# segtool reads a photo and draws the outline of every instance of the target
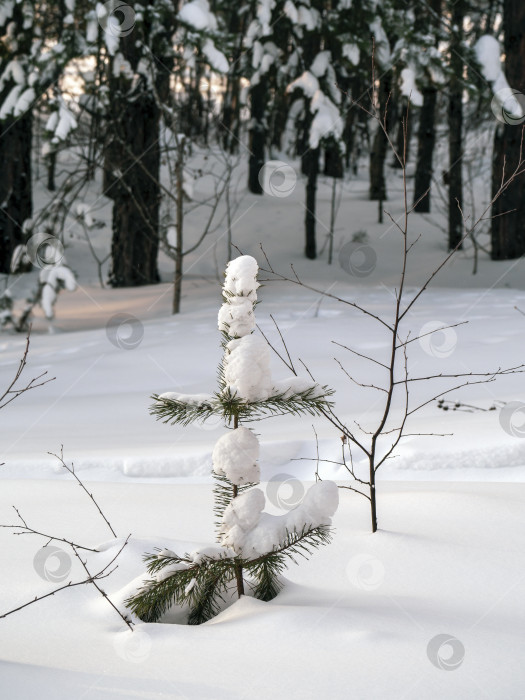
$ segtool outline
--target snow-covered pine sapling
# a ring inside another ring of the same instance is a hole
[[[294,376],[284,381],[274,382],[271,377],[269,347],[262,338],[254,334],[258,264],[252,256],[240,256],[228,264],[223,287],[223,302],[218,317],[224,353],[219,369],[219,388],[214,394],[187,395],[178,393],[166,393],[156,397],[151,410],[163,422],[185,426],[197,420],[204,421],[214,415],[223,417],[230,429],[217,442],[212,453],[217,538],[218,544],[182,556],[166,549],[144,556],[150,578],[126,603],[144,622],[155,621],[174,605],[185,609],[189,624],[200,624],[217,614],[228,601],[247,592],[246,584],[254,597],[267,601],[275,597],[282,586],[281,575],[288,562],[298,554],[307,555],[315,548],[330,541],[331,517],[338,507],[338,488],[332,481],[319,481],[310,487],[298,507],[282,515],[275,516],[264,512],[265,494],[256,486],[260,480],[258,438],[243,422],[283,414],[316,415],[330,406],[331,390],[312,381]]]

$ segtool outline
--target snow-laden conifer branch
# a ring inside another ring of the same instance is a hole
[[[288,560],[298,563],[298,557],[308,558],[316,548],[331,542],[331,530],[326,524],[314,527],[305,527],[300,531],[288,531],[283,541],[269,552],[253,559],[247,559],[237,555],[231,549],[217,547],[208,554],[199,550],[179,556],[168,550],[160,550],[156,553],[145,555],[144,560],[147,564],[147,571],[151,578],[144,581],[143,585],[135,595],[126,600],[126,605],[144,622],[156,622],[175,604],[188,608],[188,624],[200,624],[214,617],[231,596],[231,585],[235,579],[236,568],[241,566],[248,576],[253,595],[262,600],[268,601],[274,598],[282,588],[280,577],[285,568]]]

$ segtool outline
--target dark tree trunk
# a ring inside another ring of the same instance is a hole
[[[12,255],[16,246],[24,241],[22,226],[25,220],[31,217],[32,213],[31,152],[32,128],[32,115],[30,113],[15,119],[9,118],[0,123],[0,271],[8,274]]]
[[[110,278],[110,284],[114,287],[137,286],[159,282],[157,267],[159,207],[160,201],[159,172],[160,158],[158,141],[159,135],[159,114],[154,101],[147,93],[133,99],[118,100],[119,110],[114,116],[112,140],[106,151],[105,168],[105,183],[106,195],[114,200],[113,217],[112,259]]]
[[[272,91],[272,96],[270,102],[271,107],[270,122],[270,138],[271,146],[279,150],[282,148],[282,137],[285,130],[289,106],[287,96],[283,90],[274,88]]]
[[[48,156],[47,181],[47,189],[50,191],[55,191],[56,189],[55,179],[56,169],[57,151],[51,151]]]
[[[127,287],[157,283],[159,279],[157,266],[159,211],[161,197],[160,180],[160,109],[145,79],[134,83],[124,76],[113,77],[111,63],[108,67],[110,104],[108,130],[108,140],[105,147],[104,182],[105,194],[114,201],[113,218],[112,259],[109,283],[114,287]],[[120,39],[119,50],[132,67],[136,67],[141,56],[141,43],[135,31]],[[169,71],[160,71],[156,91],[160,99],[166,99],[169,87]],[[170,66],[170,58],[160,55],[159,60],[166,68]]]
[[[410,141],[412,131],[413,117],[408,109],[408,100],[403,99],[397,120],[396,149],[397,152],[402,159],[404,155],[406,162],[408,162]],[[401,169],[402,166],[397,157],[392,158],[392,167],[396,169]],[[406,130],[406,145],[405,142],[405,128]],[[408,122],[407,119],[407,113],[408,115]]]
[[[329,142],[324,149],[324,175],[334,178],[343,178],[343,157],[338,146],[335,142]]]
[[[387,198],[386,185],[384,171],[385,160],[388,147],[388,139],[380,124],[377,124],[370,155],[370,180],[369,199],[373,201],[383,201]],[[389,72],[381,76],[379,83],[379,117],[384,124],[386,121],[386,129],[390,132],[392,110],[388,102],[391,89],[391,73]]]
[[[431,201],[430,192],[433,170],[432,165],[434,148],[436,140],[435,127],[437,95],[437,89],[433,82],[431,73],[425,70],[425,78],[426,82],[422,89],[423,99],[423,104],[420,111],[420,120],[418,128],[418,146],[414,190],[414,199],[415,211],[421,213],[428,213],[431,209]],[[442,0],[429,0],[429,3],[416,3],[414,7],[416,26],[420,27],[422,32],[433,33],[437,49],[440,25],[439,21],[442,11]],[[461,70],[458,62],[458,69]]]
[[[241,79],[240,70],[240,61],[243,49],[242,41],[245,31],[247,18],[249,13],[242,13],[232,10],[229,17],[229,34],[238,38],[233,52],[231,68],[227,75],[226,89],[224,93],[222,115],[220,127],[222,134],[222,143],[225,150],[233,154],[238,152],[240,140],[240,83]]]
[[[319,148],[314,149],[310,149],[304,154],[302,159],[305,173],[307,175],[306,196],[305,227],[305,254],[308,259],[316,259],[317,255],[316,242],[316,199],[317,183],[319,167]]]
[[[260,172],[265,162],[266,128],[265,117],[267,94],[267,86],[266,81],[261,79],[258,83],[253,86],[250,91],[251,103],[251,124],[249,140],[250,157],[249,161],[248,184],[249,191],[255,194],[262,194],[263,190],[259,178]]]
[[[449,86],[448,115],[448,151],[449,159],[448,182],[448,250],[464,247],[461,241],[463,237],[463,217],[461,213],[463,206],[463,69],[464,65],[462,55],[463,29],[463,21],[465,17],[465,0],[458,0],[452,11],[452,25],[454,29],[451,36],[450,49],[450,66],[452,75]]]
[[[525,254],[525,174],[516,177],[499,197],[492,207],[492,245],[491,258],[496,260],[517,258]],[[505,70],[508,81],[512,89],[525,94],[525,73],[523,69],[525,61],[525,4],[520,0],[505,0],[503,25],[505,37]],[[520,157],[521,143],[523,136],[523,123],[517,124],[501,124],[497,127],[494,144],[492,193],[495,195],[502,183],[502,178],[508,178],[517,167]],[[525,105],[520,101],[522,109]]]
[[[423,91],[423,104],[420,111],[420,118],[418,132],[418,146],[414,190],[414,211],[421,213],[430,213],[430,190],[433,171],[432,164],[436,137],[435,130],[435,119],[437,96],[437,89],[430,83]]]

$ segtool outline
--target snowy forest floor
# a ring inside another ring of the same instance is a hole
[[[409,436],[379,472],[378,499],[379,533],[370,534],[367,501],[342,490],[333,543],[287,573],[288,585],[271,604],[243,598],[204,626],[142,625],[132,634],[94,589],[83,586],[59,594],[0,621],[0,688],[2,697],[19,700],[50,699],[168,698],[193,700],[343,698],[516,700],[523,696],[525,672],[521,658],[525,620],[525,440],[520,439],[520,411],[513,421],[499,410],[500,402],[523,402],[525,374],[455,391],[449,398],[496,411],[442,412],[433,401],[412,419]],[[225,429],[217,424],[174,428],[157,423],[146,412],[153,392],[212,392],[220,353],[216,317],[220,302],[219,272],[225,261],[225,237],[221,233],[187,259],[182,314],[171,317],[171,262],[162,259],[162,285],[130,290],[101,290],[88,251],[77,242],[67,250],[68,260],[79,276],[80,289],[60,296],[53,335],[42,318],[35,319],[26,377],[46,371],[56,380],[19,399],[2,412],[0,523],[14,523],[14,504],[33,527],[96,545],[108,540],[104,524],[85,495],[50,455],[64,445],[64,454],[97,497],[120,538],[133,535],[105,589],[121,605],[126,586],[142,572],[141,554],[155,546],[184,549],[213,540],[210,457],[213,444]],[[417,335],[425,324],[465,324],[409,346],[411,375],[486,371],[522,364],[525,341],[525,298],[523,260],[497,264],[483,258],[474,277],[469,249],[450,263],[407,318],[405,331]],[[390,224],[377,225],[377,203],[364,202],[366,182],[347,182],[339,214],[334,265],[302,259],[302,186],[286,199],[246,197],[234,229],[234,243],[263,262],[257,247],[262,242],[275,267],[284,272],[291,261],[304,279],[387,317],[393,313],[393,291],[399,272],[399,235]],[[336,388],[336,407],[342,418],[370,428],[381,413],[377,395],[349,382],[333,358],[366,383],[381,382],[380,370],[332,344],[332,340],[384,360],[389,346],[381,326],[347,306],[284,283],[268,282],[260,291],[257,322],[275,345],[280,341],[269,314],[275,317],[293,356],[302,358],[318,381]],[[263,485],[275,475],[286,475],[293,491],[314,480],[316,447],[313,422],[322,459],[338,460],[341,449],[340,436],[327,421],[286,417],[254,424],[262,445],[261,464]],[[32,566],[43,540],[2,530],[1,613],[53,588]],[[432,217],[412,216],[411,236],[422,235],[410,261],[409,288],[415,290],[446,254],[444,236],[431,224]],[[368,276],[350,277],[337,262],[340,247],[362,229],[378,260]],[[2,386],[11,379],[23,351],[24,338],[6,334],[0,338]],[[136,316],[133,348],[118,347],[106,324],[120,311]],[[422,403],[447,384],[414,382],[410,400]],[[399,174],[389,173],[392,202],[385,205],[396,217],[401,215]],[[427,644],[441,633],[460,640],[454,648],[446,644],[433,658]],[[320,465],[320,475],[348,485],[346,471],[333,465]],[[107,562],[121,538],[87,559],[93,569]],[[320,220],[327,222],[329,184],[320,190]],[[276,379],[290,374],[274,356],[272,370]],[[108,248],[108,228],[97,233],[101,253]],[[79,563],[72,561],[71,578],[82,576]],[[366,463],[357,459],[356,472],[363,475]],[[450,651],[452,671],[436,667],[445,664]],[[198,220],[189,227],[189,236],[198,234]],[[441,433],[447,437],[423,437],[416,433]]]

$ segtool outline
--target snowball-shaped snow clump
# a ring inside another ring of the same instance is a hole
[[[241,296],[235,296],[230,298],[229,302],[222,304],[218,316],[218,324],[219,330],[224,331],[232,338],[238,338],[250,334],[255,328],[255,315],[253,312],[253,303],[249,297]]]
[[[226,276],[223,288],[227,293],[239,296],[246,296],[253,300],[256,300],[256,289],[260,286],[256,279],[259,267],[256,260],[251,256],[243,255],[229,262],[226,268]]]
[[[229,342],[226,346],[226,354],[224,360],[224,377],[227,387],[232,394],[245,401],[250,402],[265,400],[273,393],[273,386],[270,371],[270,355],[268,346],[264,340],[258,336],[248,335]]]
[[[225,476],[233,485],[241,485],[251,483],[258,483],[260,479],[260,471],[257,462],[259,455],[259,443],[255,435],[247,428],[241,426],[223,435],[216,443],[212,453],[213,469],[216,474]]]
[[[221,527],[221,532],[222,538],[220,543],[224,546],[229,546],[237,552],[242,551],[246,535],[257,526],[265,504],[265,498],[264,494],[260,489],[256,488],[244,492],[232,500],[225,510]]]

